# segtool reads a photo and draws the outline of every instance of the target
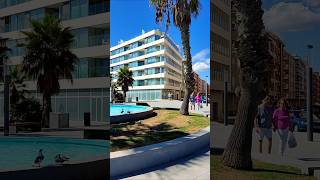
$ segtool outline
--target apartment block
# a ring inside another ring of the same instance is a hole
[[[291,104],[292,104],[295,98],[295,63],[294,56],[285,51],[284,51],[282,64],[281,69],[281,92],[282,96],[286,98],[289,102]]]
[[[269,93],[269,95],[273,97],[274,100],[277,100],[283,97],[281,93],[282,85],[281,80],[282,82],[282,73],[281,69],[284,55],[284,44],[280,38],[271,32],[267,32],[268,42],[268,48],[269,52],[272,57],[272,59],[269,63],[269,67],[272,71],[271,77],[270,84],[267,85]]]
[[[306,104],[306,64],[300,57],[296,56],[295,55],[294,61],[295,59],[295,76],[294,74],[295,82],[295,101],[294,106],[299,107],[304,107]]]
[[[179,48],[169,36],[159,30],[152,30],[114,46],[110,48],[111,56],[111,63],[110,67],[114,82],[117,78],[116,75],[118,70],[126,66],[133,72],[134,83],[132,87],[129,87],[129,91],[127,92],[126,101],[152,101],[156,100],[167,99],[169,94],[172,94],[174,99],[181,99],[183,96],[183,77],[182,70],[183,58],[180,54]]]
[[[84,112],[90,112],[92,121],[97,121],[106,122],[109,109],[109,89],[110,77],[108,77],[109,71],[109,53],[108,48],[110,22],[109,21],[109,0],[14,0],[0,0],[0,37],[4,38],[8,38],[7,45],[12,50],[9,55],[8,65],[13,66],[19,66],[22,61],[26,50],[16,45],[25,41],[25,37],[20,31],[31,31],[31,20],[41,21],[46,14],[53,16],[60,19],[64,27],[70,27],[72,32],[75,36],[75,40],[72,46],[72,51],[77,55],[80,60],[73,75],[74,81],[72,85],[68,80],[60,79],[61,92],[57,95],[52,97],[52,108],[53,112],[60,112],[69,113],[69,117],[70,121],[79,121],[83,120]],[[36,82],[31,80],[26,83],[31,95],[41,100],[42,96],[37,90]],[[1,105],[4,97],[0,95]],[[0,113],[3,113],[3,108],[0,108]]]
[[[201,79],[198,73],[197,72],[193,72],[194,80],[195,78],[194,89],[194,93],[193,91],[194,95],[195,95],[199,93],[200,95],[204,95],[206,94],[206,90],[208,90],[208,94],[209,93],[209,89],[205,89],[207,84],[207,88],[208,88],[208,84],[205,80]]]
[[[211,107],[211,111],[214,119],[222,119],[224,110],[223,107],[223,101],[224,81],[226,80],[230,82],[230,78],[231,54],[231,0],[211,0],[210,3],[211,8],[210,23],[210,44],[211,53],[210,57],[211,73],[211,86],[210,93],[212,101]]]
[[[313,87],[312,91],[314,99],[313,97],[313,103],[320,103],[320,76],[319,72],[314,72],[313,75]]]

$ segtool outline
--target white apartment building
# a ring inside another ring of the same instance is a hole
[[[113,81],[116,81],[116,75],[118,70],[126,66],[133,72],[134,83],[127,93],[126,101],[151,101],[163,99],[167,99],[169,94],[172,94],[172,99],[181,99],[183,92],[183,85],[182,64],[183,58],[179,52],[179,47],[164,33],[158,30],[152,30],[134,38],[112,47],[110,50],[111,54],[110,58],[111,62],[110,68]]]
[[[55,112],[62,112],[69,113],[69,117],[70,121],[82,121],[84,112],[91,112],[91,121],[107,121],[109,106],[109,94],[110,80],[109,71],[110,67],[109,54],[109,30],[110,26],[109,17],[109,0],[0,0],[0,38],[8,38],[7,45],[12,50],[9,56],[9,60],[8,64],[11,66],[19,66],[23,60],[24,50],[16,44],[23,42],[25,37],[21,32],[30,30],[30,20],[41,20],[47,14],[54,16],[62,20],[63,26],[71,28],[72,32],[75,36],[75,41],[71,50],[79,57],[80,61],[73,76],[74,80],[73,85],[67,80],[60,80],[60,85],[61,89],[60,93],[52,98],[52,110]],[[35,81],[30,80],[26,84],[31,91],[31,95],[41,100],[42,95],[37,90]],[[0,99],[0,121],[4,120],[3,119],[3,95],[1,92]]]

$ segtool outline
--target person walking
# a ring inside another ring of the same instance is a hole
[[[266,96],[258,107],[255,124],[256,130],[258,136],[259,146],[259,152],[262,153],[263,140],[265,136],[268,140],[268,153],[271,154],[272,144],[272,124],[273,110],[271,102],[271,98],[268,96]]]
[[[290,116],[288,108],[288,104],[284,99],[280,99],[279,103],[279,107],[275,111],[273,114],[273,119],[274,131],[277,131],[278,134],[280,139],[279,150],[280,155],[284,156],[284,152],[287,144],[289,131],[293,132],[293,128],[292,123],[290,119]]]
[[[197,105],[197,109],[200,110],[201,100],[201,96],[200,98],[199,92],[195,98],[195,100]]]
[[[193,92],[190,96],[190,99],[189,99],[191,106],[190,104],[191,111],[193,106],[194,110],[195,110],[195,99],[194,94]]]

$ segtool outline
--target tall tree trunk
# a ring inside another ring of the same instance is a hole
[[[50,112],[52,111],[51,106],[51,96],[46,94],[43,94],[43,105],[42,120],[42,127],[49,127],[49,122]]]
[[[126,91],[123,91],[123,94],[124,102],[126,102]]]
[[[257,86],[253,84],[248,87],[241,87],[241,96],[238,105],[237,115],[236,120],[223,155],[223,165],[231,167],[238,169],[251,169],[252,167],[251,153],[252,141],[252,132],[257,105],[258,105],[257,100]],[[251,81],[245,78],[244,78],[245,81]]]
[[[267,71],[267,63],[272,58],[269,53],[267,48],[268,46],[267,39],[265,35],[265,30],[262,18],[263,17],[262,2],[261,0],[248,0],[244,1],[240,0],[234,0],[232,7],[236,14],[235,19],[233,19],[235,26],[237,29],[238,37],[233,44],[233,49],[234,47],[237,53],[233,56],[238,58],[240,63],[240,75],[239,79],[241,90],[241,96],[238,105],[238,110],[236,120],[225,150],[223,154],[223,164],[227,166],[239,169],[251,169],[252,167],[251,153],[252,141],[252,132],[255,115],[258,103],[265,94],[264,90],[265,84],[265,79],[269,74]]]
[[[184,53],[186,59],[184,65],[183,71],[185,79],[185,91],[184,95],[183,102],[180,108],[180,113],[183,115],[189,115],[189,100],[190,96],[194,89],[194,78],[192,72],[192,62],[191,55],[190,50],[191,52],[190,43],[190,35],[189,24],[183,24],[185,25],[180,28],[181,34],[182,42]]]

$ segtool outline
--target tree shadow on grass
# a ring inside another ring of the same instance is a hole
[[[280,174],[293,175],[302,176],[302,174],[293,172],[289,172],[284,170],[280,170],[272,169],[273,164],[271,163],[266,163],[266,165],[270,166],[270,168],[266,167],[253,167],[253,169],[249,170],[243,170],[244,171],[249,172],[266,173],[276,173]],[[210,151],[211,156],[217,156],[218,158],[219,163],[223,164],[222,163],[222,155],[224,151],[224,149],[222,148],[211,148]],[[254,166],[257,166],[258,162],[256,161],[253,162]],[[261,166],[261,160],[259,164],[258,166]],[[243,171],[239,169],[238,169],[236,169],[234,170]],[[229,168],[229,167],[222,166],[222,167]],[[276,165],[279,166],[283,166],[281,165]]]
[[[117,127],[113,127],[111,133],[112,138],[111,143],[111,151],[115,151],[120,150],[132,148],[158,143],[174,139],[184,136],[188,135],[188,133],[182,132],[177,130],[172,126],[166,123],[162,123],[152,126],[140,123],[137,123],[132,125],[117,125]]]
[[[253,170],[249,170],[249,171],[262,173],[263,172],[277,173],[281,174],[294,175],[302,175],[302,174],[291,172],[278,170],[268,169],[256,168],[251,169]]]

